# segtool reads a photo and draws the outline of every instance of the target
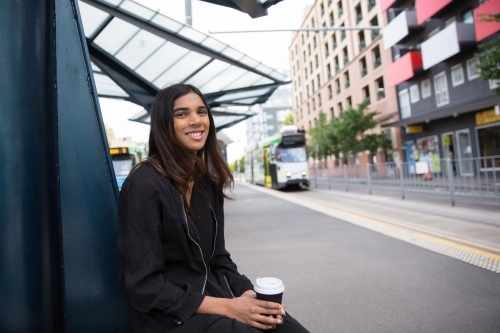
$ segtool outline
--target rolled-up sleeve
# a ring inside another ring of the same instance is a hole
[[[205,296],[194,290],[189,284],[177,285],[165,278],[165,259],[161,236],[162,232],[162,209],[159,186],[153,171],[146,167],[142,166],[135,170],[123,185],[118,202],[118,226],[119,232],[118,245],[124,264],[125,289],[129,303],[136,310],[142,313],[161,313],[176,317],[182,322],[187,321],[195,312],[203,300]]]

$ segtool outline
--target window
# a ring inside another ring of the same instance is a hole
[[[330,26],[334,26],[334,16],[332,11],[329,15],[330,22]]]
[[[376,1],[374,0],[369,0],[368,3],[368,11],[369,11],[375,7],[376,3]]]
[[[350,109],[352,106],[352,99],[351,97],[347,97],[346,101],[347,103],[347,105]]]
[[[317,76],[317,85],[318,89],[319,89],[321,85],[321,81],[319,73]]]
[[[500,80],[496,80],[490,79],[489,81],[489,85],[490,89],[496,89],[500,87]]]
[[[332,36],[332,48],[334,51],[337,46],[337,41],[335,31]]]
[[[324,44],[325,52],[325,57],[326,59],[329,55],[329,47],[328,42]]]
[[[449,98],[447,82],[446,76],[445,72],[442,72],[434,77],[434,87],[436,100],[436,104],[438,107],[449,103]]]
[[[312,103],[313,111],[316,110],[316,102],[314,97],[312,100]]]
[[[346,89],[350,87],[350,79],[348,70],[344,73],[344,77],[345,87]]]
[[[363,17],[362,16],[361,4],[358,4],[355,8],[356,19],[356,23],[357,25],[361,21]]]
[[[500,142],[500,125],[495,124],[487,125],[477,129],[477,135],[479,148],[479,152],[480,156],[484,158],[494,156],[500,155],[500,145],[497,143]],[[482,165],[483,168],[500,168],[500,159],[496,158],[487,159],[483,160]]]
[[[318,94],[318,106],[321,107],[322,105],[322,103],[321,94]]]
[[[330,79],[332,75],[331,74],[331,67],[329,63],[327,66],[327,75],[328,79]]]
[[[313,37],[313,47],[316,48],[317,46],[316,37]]]
[[[328,110],[330,110],[330,118],[333,119],[335,117],[334,112],[334,108],[332,107]]]
[[[366,58],[364,57],[360,60],[359,64],[360,68],[360,73],[361,77],[363,77],[367,75],[367,71]]]
[[[312,93],[316,92],[315,91],[315,85],[314,78],[311,83]]]
[[[339,114],[342,114],[343,112],[343,107],[341,102],[338,103]]]
[[[342,1],[343,0],[339,1],[337,5],[338,9],[338,17],[341,17],[342,13],[343,15],[343,10]]]
[[[340,69],[339,60],[338,56],[335,56],[334,60],[335,66],[335,73],[337,73]]]
[[[303,33],[301,36],[302,44],[303,46],[305,43],[305,41]]]
[[[372,40],[373,40],[379,36],[380,32],[380,30],[376,29],[372,30],[371,31],[371,36]],[[373,26],[379,26],[378,21],[378,19],[376,15],[371,21],[370,19],[370,25]]]
[[[410,86],[409,93],[410,91],[410,99],[411,103],[415,103],[419,101],[420,100],[418,84],[413,84],[415,85]]]
[[[465,23],[472,24],[474,23],[474,19],[473,14],[471,10],[469,10],[462,13],[462,22]]]
[[[310,105],[308,101],[307,105],[307,109],[309,115],[310,113]]]
[[[328,94],[330,101],[333,97],[333,92],[332,87],[330,84],[328,87]]]
[[[422,99],[423,99],[427,98],[431,96],[431,92],[430,79],[427,79],[421,82],[421,91]]]
[[[369,87],[367,84],[362,90],[363,99],[366,101],[367,105],[370,105],[371,103],[370,93],[369,91]]]
[[[336,94],[339,94],[341,90],[340,85],[340,80],[338,79],[335,80]]]
[[[454,87],[464,83],[464,73],[462,63],[451,68],[451,72],[452,86]]]
[[[479,58],[475,57],[475,58],[470,59],[467,61],[467,65],[468,79],[470,80],[475,79],[480,77],[480,72],[478,67],[477,66],[479,63]]]
[[[382,61],[381,58],[380,49],[378,45],[372,49],[372,57],[374,62],[373,63],[373,67],[376,68],[380,66]]]
[[[319,66],[319,62],[317,54],[315,57],[315,67],[318,68]]]
[[[308,55],[311,55],[311,46],[312,45],[308,44]]]
[[[349,61],[349,59],[347,47],[344,47],[343,52],[344,62],[344,66],[345,64],[346,66]]]
[[[324,6],[322,3],[320,6],[321,11],[321,15],[324,15],[325,9],[324,10]]]
[[[314,73],[313,72],[313,66],[311,61],[309,65],[311,66],[309,66],[310,70],[310,74]]]
[[[315,22],[314,18],[311,18],[311,26],[314,27],[315,27]]]
[[[341,30],[341,41],[345,39],[346,37],[346,32],[345,30]],[[344,24],[340,24],[342,25],[339,27],[343,28],[345,27]]]
[[[411,111],[409,94],[408,89],[404,89],[403,91],[399,92],[399,98],[400,108],[401,118],[407,118],[411,116]]]
[[[377,89],[377,100],[381,100],[381,99],[385,98],[385,88],[383,78],[382,76],[375,81]]]
[[[307,98],[310,96],[309,85],[306,86]]]

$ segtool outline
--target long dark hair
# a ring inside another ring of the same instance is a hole
[[[218,193],[222,197],[230,199],[224,192],[225,188],[232,187],[234,180],[228,166],[221,153],[216,136],[216,129],[211,111],[202,93],[194,86],[187,84],[174,84],[159,91],[154,100],[150,111],[151,125],[149,140],[149,152],[146,161],[150,163],[155,169],[173,182],[183,197],[185,209],[191,216],[192,214],[187,201],[188,183],[206,175],[213,182]],[[175,134],[173,111],[175,100],[189,93],[195,93],[201,98],[208,111],[210,125],[206,142],[203,148],[195,155],[186,150]]]

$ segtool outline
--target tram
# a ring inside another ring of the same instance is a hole
[[[145,155],[145,149],[138,147],[115,147],[110,149],[110,153],[112,161],[117,183],[119,189],[121,189],[123,183],[132,169],[136,164],[142,160]]]
[[[310,185],[307,159],[305,132],[300,130],[294,125],[282,126],[279,133],[262,141],[262,142],[251,145],[247,148],[245,159],[245,172],[247,181],[270,188],[281,189],[288,187],[297,187],[302,186],[307,187]]]

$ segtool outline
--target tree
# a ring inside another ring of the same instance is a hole
[[[287,125],[294,125],[294,120],[293,113],[290,111],[289,110],[284,120],[282,125],[284,126]]]
[[[492,40],[479,46],[480,50],[483,51],[476,55],[480,58],[480,62],[477,66],[480,71],[481,76],[483,80],[490,80],[498,82],[498,87],[494,90],[497,95],[500,95],[500,35]],[[500,13],[495,14],[487,14],[481,15],[481,22],[500,22]]]
[[[326,160],[326,156],[333,155],[338,161],[341,152],[345,158],[351,154],[356,155],[360,152],[367,150],[375,153],[379,147],[385,150],[392,148],[392,142],[386,133],[374,134],[367,133],[368,131],[375,128],[378,124],[375,118],[379,113],[375,111],[367,112],[367,100],[355,108],[351,107],[340,115],[338,118],[334,118],[327,124],[325,113],[321,112],[318,119],[313,127],[308,132],[311,137],[311,143],[308,147],[309,155],[315,158]],[[316,146],[318,146],[318,152],[316,152]]]

